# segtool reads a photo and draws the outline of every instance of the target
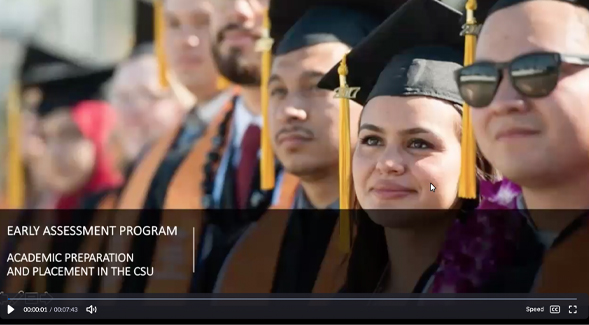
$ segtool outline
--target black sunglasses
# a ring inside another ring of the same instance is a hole
[[[510,79],[515,90],[524,96],[532,98],[539,98],[547,96],[554,90],[558,82],[560,74],[560,68],[563,63],[584,66],[589,66],[589,56],[564,54],[548,52],[539,52],[522,55],[509,62],[498,63],[482,61],[462,68],[456,71],[455,78],[462,98],[470,106],[476,108],[486,107],[491,103],[503,78],[503,72],[506,68]]]

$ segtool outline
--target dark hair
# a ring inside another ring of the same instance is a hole
[[[349,206],[353,209],[353,220],[357,228],[357,233],[352,248],[347,274],[346,282],[344,286],[343,291],[347,293],[374,293],[389,262],[388,247],[385,234],[384,227],[375,223],[361,207],[357,199],[352,181],[351,188],[351,196],[352,201]],[[479,180],[493,180],[497,175],[494,169],[488,161],[487,161],[477,149],[477,175]],[[457,216],[459,220],[464,218],[468,212],[476,209],[480,201],[479,190],[477,185],[477,199],[472,200],[468,199],[459,199],[458,203]]]

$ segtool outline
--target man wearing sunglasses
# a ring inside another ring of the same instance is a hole
[[[589,0],[499,0],[489,12],[479,36],[475,63],[457,71],[456,77],[462,97],[472,108],[472,122],[477,142],[484,155],[505,177],[521,186],[522,192],[518,200],[518,206],[523,211],[536,235],[536,239],[544,253],[530,274],[533,292],[589,292],[589,281],[584,280],[589,271],[589,254],[586,249],[589,239],[588,213],[580,211],[559,211],[558,214],[538,210],[589,209]],[[539,264],[543,269],[537,273]]]

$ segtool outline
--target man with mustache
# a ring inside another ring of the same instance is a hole
[[[333,92],[319,89],[317,83],[350,49],[380,23],[384,9],[393,9],[397,6],[372,2],[369,6],[346,6],[337,2],[322,6],[309,1],[298,1],[287,6],[283,1],[271,0],[270,5],[271,35],[276,44],[271,75],[269,79],[269,127],[274,151],[285,170],[276,183],[295,177],[300,180],[296,193],[283,202],[283,211],[269,212],[262,216],[240,240],[227,259],[214,291],[225,293],[292,293],[337,292],[341,287],[345,269],[340,263],[346,261],[346,255],[337,244],[339,236],[338,219],[339,215],[338,158],[340,101]],[[362,106],[350,102],[350,122],[353,145],[356,140],[356,130]],[[231,40],[237,43],[242,36],[235,30]],[[291,213],[288,209],[300,210]],[[324,210],[315,212],[309,210]]]
[[[472,108],[472,123],[477,142],[483,153],[501,174],[521,187],[521,194],[513,196],[515,204],[524,214],[533,230],[534,248],[521,254],[518,270],[505,275],[496,284],[495,290],[511,292],[529,291],[559,293],[589,292],[589,255],[586,248],[589,243],[589,229],[586,210],[589,206],[589,93],[585,85],[589,82],[589,8],[587,1],[565,0],[499,0],[491,10],[480,33],[475,63],[460,70],[456,78],[464,99]],[[547,210],[571,209],[555,213]]]

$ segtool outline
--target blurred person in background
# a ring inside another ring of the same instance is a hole
[[[158,62],[153,50],[153,44],[143,44],[138,47],[131,56],[117,67],[109,92],[109,101],[118,113],[122,139],[121,140],[124,157],[129,172],[133,165],[147,148],[163,134],[172,130],[182,119],[186,111],[181,102],[170,89],[165,88],[159,83],[158,74]]]
[[[44,147],[39,158],[30,165],[31,169],[38,171],[42,182],[46,183],[49,189],[59,195],[55,208],[60,209],[82,208],[82,200],[92,195],[115,188],[121,184],[122,176],[117,166],[116,160],[111,155],[113,151],[109,147],[116,124],[116,115],[113,109],[104,102],[98,101],[82,101],[71,107],[58,109],[42,117],[39,122],[40,132]]]
[[[43,97],[35,111],[35,117],[28,120],[37,132],[26,132],[29,136],[25,138],[23,151],[32,180],[41,185],[43,195],[49,196],[51,200],[41,200],[42,205],[37,205],[45,210],[32,213],[23,213],[19,221],[27,225],[44,227],[59,224],[88,224],[93,219],[93,214],[64,212],[53,213],[54,210],[93,209],[99,204],[106,193],[110,193],[121,185],[123,181],[120,165],[122,154],[116,137],[117,114],[105,101],[96,100],[99,90],[106,80],[112,76],[113,69],[95,70],[61,62],[34,67],[24,75],[23,84],[26,90],[31,89],[38,90]],[[40,236],[35,238],[33,243],[15,238],[8,243],[8,251],[44,253],[78,250],[74,245],[79,245],[75,237],[60,237]],[[24,290],[60,292],[62,284],[59,277],[39,278],[9,276],[0,279],[0,289],[10,293]]]
[[[38,168],[32,168],[42,164],[41,160],[44,149],[44,144],[40,134],[39,117],[33,111],[26,109],[21,116],[22,121],[21,138],[21,151],[23,166],[25,174],[25,208],[36,209],[52,208],[55,201],[56,194],[43,182],[43,178]],[[27,102],[26,98],[32,95],[36,96],[39,92],[37,88],[23,92],[24,102]]]
[[[232,98],[232,89],[225,90],[224,86],[218,82],[219,75],[215,67],[210,49],[209,21],[213,8],[208,0],[167,0],[154,3],[160,6],[161,11],[155,13],[161,15],[162,26],[156,26],[158,30],[162,30],[163,40],[156,37],[155,51],[165,51],[165,60],[158,56],[158,68],[167,67],[166,76],[170,88],[185,105],[187,101],[183,96],[183,90],[188,90],[196,101],[178,125],[163,136],[148,150],[129,176],[128,181],[121,193],[117,207],[128,209],[160,209],[164,207],[167,187],[177,170],[211,121],[218,116],[220,111]],[[158,22],[158,16],[155,20],[147,14],[151,8],[139,7],[138,10],[146,9],[146,15],[138,15],[139,23],[146,23],[146,28],[137,27],[137,40],[140,44],[153,35],[141,36],[144,31]],[[157,113],[144,119],[152,121],[158,119]],[[146,19],[151,19],[148,25]]]
[[[236,89],[221,82],[212,56],[209,23],[214,8],[209,0],[167,0],[154,2],[156,6],[154,21],[158,33],[155,38],[157,55],[163,50],[165,59],[158,55],[159,64],[165,64],[167,80],[159,80],[168,82],[175,93],[179,85],[193,95],[196,103],[186,115],[178,127],[163,136],[145,153],[140,163],[135,166],[119,196],[115,208],[125,211],[125,215],[114,219],[122,225],[157,225],[166,223],[163,217],[152,211],[164,209],[190,209],[203,200],[193,191],[201,191],[204,174],[204,164],[209,149],[203,148],[212,146],[212,139],[217,132],[217,127],[209,124],[218,125],[234,101]],[[152,290],[146,278],[136,277],[107,277],[102,280],[100,292],[148,292]],[[134,252],[136,259],[133,265],[150,265],[160,255],[155,242],[137,237],[130,244],[128,248],[115,247],[116,251]],[[157,292],[184,292],[190,289],[190,283],[185,285],[165,283]],[[179,182],[195,183],[174,193],[169,193],[169,189],[178,189],[170,184]],[[190,176],[186,177],[179,171],[183,168],[190,171]],[[202,162],[195,161],[201,167],[191,168],[196,158]],[[189,273],[185,274],[189,282],[192,272],[192,265]],[[165,243],[158,247],[168,248]],[[138,247],[140,251],[133,251],[134,247]],[[158,240],[158,245],[164,241]]]
[[[211,52],[211,43],[209,33],[210,16],[213,11],[212,3],[208,0],[165,0],[163,3],[165,27],[164,45],[166,61],[175,79],[195,96],[198,106],[202,107],[219,95],[228,85],[220,75],[214,62]]]
[[[115,142],[116,118],[116,112],[105,102],[93,99],[102,85],[112,74],[112,69],[97,71],[68,66],[62,69],[40,69],[32,72],[25,80],[27,87],[36,87],[40,90],[42,99],[36,110],[36,117],[30,122],[37,125],[37,132],[31,134],[24,150],[31,176],[44,190],[56,194],[56,200],[52,208],[63,209],[83,208],[86,199],[120,186],[122,179],[120,168],[121,161],[120,146]]]

